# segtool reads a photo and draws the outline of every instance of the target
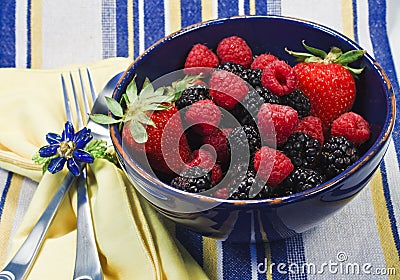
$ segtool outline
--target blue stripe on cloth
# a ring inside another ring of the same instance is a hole
[[[3,211],[5,205],[6,199],[11,183],[12,177],[13,177],[13,173],[12,172],[8,172],[6,183],[3,190],[0,200],[0,222],[1,220],[1,219]]]
[[[116,54],[117,56],[126,57],[129,55],[128,44],[128,33],[127,10],[127,0],[119,0],[121,1],[116,1]]]
[[[136,58],[140,54],[139,35],[139,7],[138,9],[139,4],[139,0],[134,0],[133,3],[133,20],[134,20],[133,24],[134,28],[133,32],[134,46],[134,58]]]
[[[358,22],[357,5],[357,0],[353,0],[352,2],[353,16],[353,25],[354,41],[357,42],[359,41],[358,36],[358,27],[357,22]]]
[[[376,1],[368,1],[369,21],[369,30],[375,58],[384,70],[386,74],[391,82],[394,92],[399,93],[399,85],[391,52],[389,40],[387,35],[386,16],[386,2],[383,0],[378,0]],[[400,257],[400,246],[399,233],[396,225],[396,221],[393,209],[393,206],[390,194],[390,189],[388,183],[386,170],[384,164],[381,164],[384,192],[387,207],[393,235],[397,251]],[[400,163],[400,136],[398,132],[400,128],[399,115],[397,115],[397,121],[393,130],[394,143],[398,160]],[[400,103],[399,98],[397,98],[396,104],[399,109]],[[392,187],[398,187],[397,185]]]
[[[184,27],[202,21],[202,13],[201,0],[181,0],[181,26]]]
[[[266,15],[267,13],[267,1],[263,0],[264,1],[260,0],[256,0],[255,2],[256,14],[259,15]]]
[[[244,0],[244,14],[246,15],[250,15],[250,0]]]
[[[252,271],[250,250],[249,245],[236,243],[223,242],[222,246],[223,254],[223,279],[231,279],[252,280]]]
[[[387,207],[390,224],[395,244],[399,258],[400,256],[400,244],[399,233],[398,229],[396,225],[396,219],[393,208],[393,204],[391,199],[389,186],[387,178],[387,174],[385,165],[383,162],[380,166],[382,177],[382,181],[384,194],[386,202],[386,207]],[[394,186],[397,187],[399,186]]]
[[[306,262],[305,255],[303,240],[302,236],[303,235],[299,234],[286,240],[287,253],[288,265],[292,265],[289,271],[289,279],[294,280],[307,280],[307,271],[304,270],[304,266]]]
[[[286,241],[284,240],[279,240],[270,243],[271,260],[272,272],[272,278],[275,280],[287,280],[289,279],[289,275],[287,272],[288,265],[287,250]]]
[[[203,266],[203,251],[202,236],[199,234],[193,232],[181,226],[177,225],[175,227],[175,235],[176,237],[179,241],[190,253],[193,258],[197,261],[200,266]]]
[[[165,36],[165,24],[164,5],[158,1],[144,1],[144,28],[145,50],[158,40]]]
[[[27,45],[26,62],[26,66],[27,68],[31,68],[32,60],[32,54],[31,39],[32,41],[31,32],[31,12],[32,2],[33,1],[29,0],[27,2],[27,17],[26,21],[27,35]]]
[[[218,16],[219,18],[223,18],[230,17],[238,15],[238,5],[236,1],[224,0],[218,0]]]
[[[0,67],[15,67],[16,49],[15,23],[16,9],[16,1],[6,1],[2,0],[0,3],[0,37],[1,41],[0,46]]]

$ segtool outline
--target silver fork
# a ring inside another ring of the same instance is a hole
[[[103,277],[97,249],[90,207],[88,197],[86,178],[86,170],[84,167],[81,173],[77,180],[77,233],[76,256],[73,280],[102,280]],[[84,114],[80,114],[82,113],[79,106],[78,97],[73,78],[71,72],[69,76],[71,83],[79,129],[83,128],[83,123],[88,123],[88,115],[90,111],[86,92],[81,70],[79,68],[79,77],[82,93],[82,97],[84,105],[82,109]],[[92,100],[95,100],[95,92],[89,70],[85,69],[87,74],[90,87]],[[72,122],[71,111],[71,106],[66,106],[67,116],[68,120]],[[63,86],[64,96],[68,97],[64,77],[61,76]],[[70,105],[69,101],[64,103]]]
[[[25,280],[32,267],[45,238],[47,232],[59,208],[75,177],[71,172],[68,172],[53,197],[25,240],[13,257],[3,269],[0,273],[0,280]],[[112,92],[121,76],[123,73],[119,73],[110,79],[102,91],[98,96],[92,108],[92,113],[107,114],[108,110],[107,106],[104,100],[104,96],[111,96]],[[108,130],[108,126],[102,125],[89,120],[86,127],[91,129],[92,133],[95,138],[107,141],[107,144],[111,142]],[[94,91],[90,74],[87,69],[90,87],[92,94]],[[64,100],[69,102],[69,99]]]

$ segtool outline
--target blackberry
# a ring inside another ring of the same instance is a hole
[[[237,177],[240,180],[234,180],[232,186],[236,187],[238,189],[234,190],[234,191],[230,197],[232,199],[240,200],[244,200],[249,199],[249,195],[251,188],[253,185],[255,181],[256,172],[253,170],[248,170],[244,175]]]
[[[284,189],[290,190],[294,193],[300,192],[317,186],[321,184],[325,181],[325,177],[317,171],[312,169],[302,168],[296,168],[281,184]]]
[[[286,142],[281,148],[282,152],[288,156],[291,160],[295,168],[298,167],[312,168],[316,164],[320,151],[321,147],[319,141],[313,138],[309,135],[302,132],[295,132],[290,136]]]
[[[181,175],[174,178],[171,182],[171,186],[178,189],[193,193],[197,193],[205,191],[212,188],[212,182],[211,171],[199,166],[194,166],[184,171]]]
[[[222,64],[221,64],[216,67],[216,69],[220,70],[224,70],[232,73],[240,77],[241,77],[241,74],[246,68],[243,66],[242,65],[231,62],[226,62]]]
[[[239,122],[240,124],[244,125],[246,124],[256,126],[256,122],[255,119],[261,106],[264,102],[264,99],[254,90],[250,90],[243,100],[236,105],[231,111],[231,112]]]
[[[299,118],[303,118],[310,115],[310,109],[311,107],[309,98],[301,91],[301,90],[297,89],[292,92],[286,95],[283,95],[281,98],[282,105],[290,106],[298,112]]]
[[[266,88],[262,86],[258,86],[256,87],[255,88],[256,92],[262,97],[265,103],[277,104],[281,104],[281,102],[280,97],[274,94],[269,90]]]
[[[245,151],[247,144],[250,158],[254,155],[257,150],[261,148],[261,140],[259,132],[256,126],[249,125],[245,125],[240,127],[235,127],[229,135],[228,139],[230,144],[230,149],[232,150],[232,154],[237,157],[244,157],[248,155],[242,155]]]
[[[231,186],[235,187],[235,189],[231,189],[231,193],[230,199],[242,200],[262,198],[261,197],[260,193],[264,194],[269,192],[270,187],[263,182],[256,180],[256,171],[250,167],[249,167],[247,171],[244,170],[244,165],[240,164],[234,167],[233,174],[234,179],[233,180]],[[257,194],[252,192],[257,192],[259,188],[261,191]]]
[[[206,87],[202,85],[194,85],[184,90],[181,95],[180,98],[175,101],[175,106],[176,106],[178,110],[180,110],[185,107],[191,105],[196,102],[200,100],[210,99],[209,98],[209,89]]]
[[[261,86],[261,82],[262,70],[260,69],[244,69],[239,75],[239,76],[254,88],[258,86]]]
[[[342,172],[359,159],[357,148],[349,141],[345,137],[341,136],[332,136],[324,143],[321,152],[321,170],[324,170],[326,175],[327,179],[330,179]]]

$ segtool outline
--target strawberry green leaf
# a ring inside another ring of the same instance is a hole
[[[304,41],[303,39],[302,44],[306,50],[315,56],[319,57],[324,59],[327,55],[327,53],[325,51],[309,46],[305,44],[305,39]]]
[[[156,127],[155,123],[153,121],[149,116],[144,113],[139,113],[141,114],[137,114],[136,119],[138,121],[143,124],[150,125],[154,127]]]
[[[134,78],[129,84],[126,90],[126,92],[129,102],[130,103],[134,102],[137,98],[138,96],[136,83]]]
[[[285,47],[285,51],[296,58],[296,61],[301,62],[299,61],[304,61],[309,58],[312,57],[316,57],[313,54],[301,52],[295,52],[290,50],[286,48]]]
[[[140,93],[140,97],[142,101],[143,100],[153,96],[154,94],[154,90],[153,85],[149,82],[145,82],[142,89]]]
[[[359,59],[364,55],[366,51],[364,50],[351,50],[339,56],[334,62],[338,64],[345,65],[346,65],[355,61]]]
[[[148,137],[147,132],[145,128],[142,124],[135,120],[132,120],[130,124],[130,131],[133,138],[137,143],[144,143],[147,141]]]
[[[108,108],[114,115],[119,117],[123,117],[124,113],[123,114],[123,110],[120,104],[114,99],[109,97],[105,97]]]
[[[154,96],[162,96],[163,95],[165,90],[164,87],[162,87],[158,88],[155,92],[154,90]]]
[[[104,124],[113,124],[121,122],[123,120],[117,120],[113,118],[106,115],[100,114],[89,114],[89,118],[97,123]]]

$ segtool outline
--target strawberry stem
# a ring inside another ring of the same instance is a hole
[[[327,53],[324,51],[307,45],[303,39],[302,44],[309,53],[301,52],[296,52],[289,50],[285,47],[285,51],[296,58],[296,61],[300,62],[313,63],[321,63],[330,64],[332,63],[341,65],[349,71],[355,77],[361,73],[364,68],[352,68],[347,65],[358,60],[367,52],[364,50],[351,50],[344,53],[337,47],[332,47],[329,53]]]

